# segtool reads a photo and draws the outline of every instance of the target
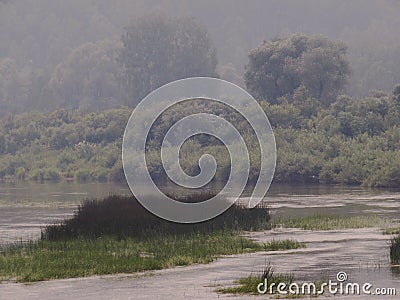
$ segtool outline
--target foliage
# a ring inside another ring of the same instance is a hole
[[[53,107],[60,107],[74,109],[80,109],[86,111],[96,111],[116,107],[121,104],[121,100],[124,96],[119,83],[122,76],[120,68],[116,60],[117,54],[121,47],[120,43],[108,40],[93,42],[82,45],[70,53],[64,61],[57,65],[53,74],[49,81],[49,88],[58,103],[53,103]]]
[[[277,145],[277,163],[274,182],[334,183],[380,187],[398,187],[400,183],[400,107],[397,103],[396,91],[391,95],[376,91],[364,99],[354,100],[346,96],[341,96],[328,107],[322,106],[317,100],[297,95],[297,101],[290,103],[285,101],[279,104],[271,104],[265,101],[260,102],[273,127]],[[59,180],[74,178],[78,181],[116,181],[123,182],[125,178],[122,166],[121,151],[122,136],[131,111],[125,108],[116,110],[109,110],[99,113],[87,113],[71,110],[58,110],[51,113],[33,113],[17,115],[10,114],[0,121],[0,178],[12,178],[20,180]],[[220,116],[235,125],[248,146],[250,157],[250,183],[254,183],[257,178],[259,158],[259,149],[252,131],[245,119],[233,111],[219,104],[196,99],[181,104],[164,112],[151,128],[147,145],[147,163],[150,174],[155,180],[166,181],[166,176],[161,164],[160,150],[160,142],[170,127],[182,118],[193,113],[210,113]],[[198,172],[198,158],[207,153],[214,155],[218,166],[214,181],[224,182],[230,174],[230,157],[226,149],[218,140],[205,135],[198,135],[185,142],[180,152],[180,162],[183,169],[190,174]],[[135,166],[135,154],[132,153],[133,158],[131,163]],[[137,169],[139,176],[144,170]],[[246,158],[237,158],[239,163]]]
[[[338,5],[336,0],[327,0],[316,5],[311,1],[254,1],[250,3],[238,1],[233,3],[229,0],[213,1],[187,1],[183,0],[163,1],[158,0],[114,1],[112,7],[107,1],[73,0],[60,2],[55,5],[53,0],[38,0],[32,2],[0,0],[0,115],[4,116],[9,112],[17,113],[39,110],[51,111],[60,108],[67,98],[59,96],[75,81],[69,76],[75,74],[86,81],[77,83],[80,92],[71,90],[69,107],[78,107],[95,111],[111,107],[116,99],[119,105],[129,102],[121,79],[119,92],[115,91],[113,67],[120,67],[113,63],[104,41],[114,41],[116,49],[120,47],[120,39],[130,18],[144,17],[156,9],[170,16],[196,16],[196,21],[206,25],[219,54],[219,72],[223,78],[243,86],[243,71],[249,49],[260,43],[262,39],[279,35],[285,37],[300,30],[305,33],[320,32],[331,38],[340,39],[348,45],[348,54],[352,72],[346,92],[356,98],[365,97],[373,88],[389,92],[400,80],[399,66],[400,48],[396,30],[399,26],[398,1],[343,1]],[[77,73],[82,69],[78,62],[89,63],[87,70],[103,72],[88,76],[85,69],[81,76]],[[93,98],[95,82],[105,84],[99,88],[102,96]],[[66,78],[65,86],[56,78]],[[85,53],[85,57],[77,56],[78,52]],[[71,53],[76,59],[70,62]]]
[[[125,109],[107,111],[100,113],[84,113],[71,110],[57,110],[50,114],[40,113],[33,113],[17,115],[10,115],[1,121],[0,130],[0,177],[13,177],[18,180],[55,181],[74,178],[78,181],[93,181],[122,180],[121,176],[117,176],[118,172],[122,172],[122,166],[120,162],[120,148],[122,136],[130,111]]]
[[[169,18],[162,14],[153,14],[138,19],[132,22],[127,29],[122,38],[123,47],[120,53],[119,61],[124,68],[125,76],[125,80],[131,101],[127,104],[137,104],[144,96],[163,85],[172,81],[189,77],[204,76],[216,77],[216,51],[212,45],[207,32],[206,28],[200,25],[192,19],[186,18],[179,18],[175,19]]]
[[[326,105],[330,104],[343,89],[349,75],[349,64],[345,57],[346,47],[343,43],[330,41],[326,37],[318,36],[308,37],[304,35],[296,34],[286,39],[275,39],[271,41],[265,41],[262,45],[251,51],[249,58],[249,62],[246,68],[245,79],[246,86],[251,93],[258,98],[265,99],[271,103],[277,103],[279,98],[284,97],[291,100],[295,94],[300,92],[307,93],[309,97],[318,99]]]

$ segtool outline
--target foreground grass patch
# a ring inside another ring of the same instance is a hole
[[[274,241],[264,244],[260,244],[241,236],[237,233],[219,232],[205,234],[192,234],[157,236],[146,239],[129,238],[122,240],[111,237],[106,237],[94,240],[86,239],[79,239],[60,241],[39,241],[26,244],[17,244],[0,249],[0,279],[25,282],[108,274],[131,273],[148,270],[154,270],[177,266],[211,262],[219,256],[267,250],[284,250],[303,246],[302,244],[292,240]]]
[[[129,238],[122,240],[110,237],[93,240],[39,241],[23,245],[16,245],[1,249],[0,258],[0,278],[7,279],[14,279],[21,282],[61,278],[67,278],[105,274],[130,273],[147,270],[154,270],[176,266],[210,262],[220,255],[236,254],[254,251],[263,250],[263,245],[257,243],[233,233],[218,232],[210,234],[193,234],[152,237],[151,239],[139,239]]]
[[[241,278],[235,281],[236,286],[217,289],[217,292],[225,294],[250,294],[254,295],[265,294],[274,295],[278,298],[282,297],[287,298],[313,297],[324,293],[323,281],[315,282],[295,282],[294,276],[291,274],[276,274],[271,266],[267,265],[261,275],[257,276],[252,275],[247,277]],[[280,287],[278,293],[278,285]]]
[[[274,227],[296,228],[300,228],[306,230],[326,230],[345,229],[354,228],[377,227],[383,227],[387,225],[388,221],[384,219],[377,216],[340,216],[328,215],[330,216],[322,215],[313,215],[299,218],[295,218],[281,219],[273,220],[272,225]]]

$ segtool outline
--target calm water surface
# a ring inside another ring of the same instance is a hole
[[[0,183],[0,243],[11,242],[17,240],[21,240],[34,239],[40,236],[40,228],[48,224],[54,223],[70,216],[80,203],[87,198],[101,198],[110,194],[131,194],[128,188],[122,185],[98,183],[90,184],[65,183],[49,184],[20,183]]]

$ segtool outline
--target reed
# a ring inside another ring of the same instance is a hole
[[[346,229],[355,228],[378,227],[386,227],[390,222],[383,218],[376,216],[349,216],[327,215],[313,215],[297,218],[285,218],[277,219],[272,221],[272,227],[298,228],[306,230],[327,230]]]
[[[259,294],[257,290],[257,286],[261,283],[265,282],[266,278],[268,286],[267,289],[268,291],[271,285],[272,284],[276,286],[280,283],[284,283],[288,286],[292,283],[294,278],[292,274],[277,274],[272,266],[268,263],[264,268],[259,275],[252,275],[238,279],[239,280],[234,281],[235,286],[222,288],[217,289],[217,292],[225,294],[251,294],[255,295]]]
[[[400,235],[397,235],[391,239],[390,250],[390,260],[393,265],[399,265],[400,263]]]
[[[270,217],[268,209],[263,206],[258,206],[252,209],[248,209],[242,206],[234,205],[220,215],[211,220],[194,224],[184,224],[176,223],[164,220],[154,215],[145,209],[138,201],[135,197],[113,195],[101,200],[93,199],[87,200],[80,205],[72,218],[65,220],[59,224],[50,225],[42,229],[41,240],[56,240],[76,238],[80,237],[87,238],[96,238],[108,235],[114,236],[118,238],[152,236],[169,234],[198,233],[214,232],[220,230],[239,231],[246,230],[250,231],[268,229]],[[211,197],[207,194],[196,194],[189,196],[181,196],[180,201],[193,202],[199,202]]]

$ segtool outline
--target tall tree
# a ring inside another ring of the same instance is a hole
[[[311,97],[318,99],[323,103],[328,104],[335,101],[337,95],[342,91],[350,72],[349,65],[345,56],[346,52],[346,46],[340,42],[331,41],[322,36],[315,36],[309,37],[300,34],[296,34],[286,39],[275,39],[270,41],[266,41],[250,53],[248,66],[246,66],[245,81],[247,87],[254,96],[260,99],[265,99],[272,103],[276,103],[280,97],[286,97],[289,101],[297,97],[293,97],[299,90]]]
[[[217,64],[216,53],[205,27],[197,23],[192,18],[169,18],[162,14],[153,14],[134,20],[127,28],[122,38],[123,46],[118,59],[124,68],[125,76],[125,82],[130,98],[127,104],[132,105],[136,104],[146,95],[155,89],[171,81],[188,77],[199,76],[217,76],[216,69]]]
[[[117,62],[116,57],[120,44],[110,40],[105,40],[94,43],[86,43],[75,49],[71,53],[65,60],[56,67],[49,83],[50,88],[58,102],[58,106],[65,107],[82,109],[92,111],[114,107],[122,104],[122,91],[118,82],[122,75],[120,75],[121,69]]]

